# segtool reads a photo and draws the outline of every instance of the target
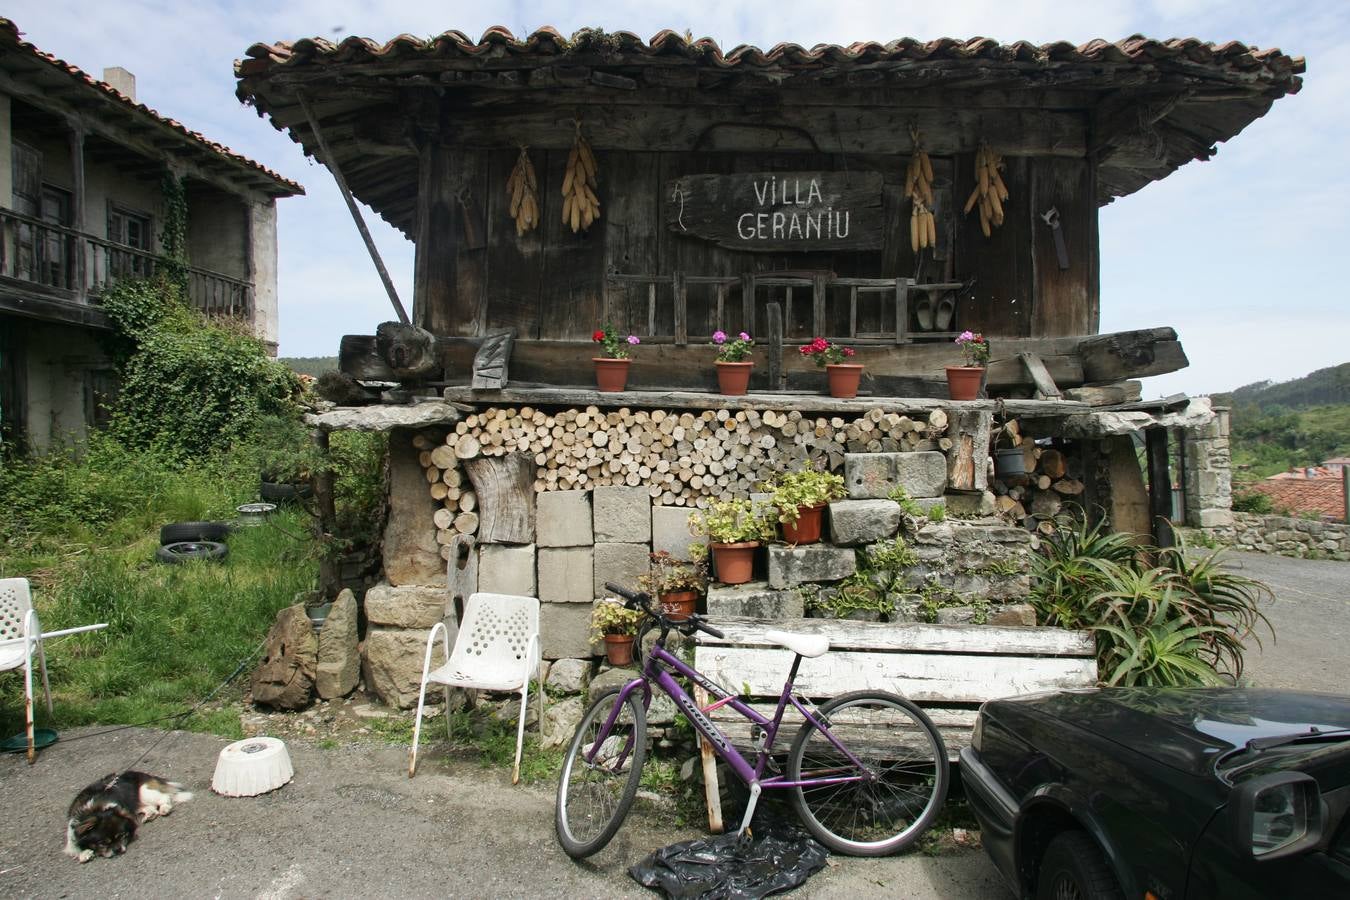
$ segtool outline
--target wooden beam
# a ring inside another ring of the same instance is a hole
[[[396,290],[360,211],[342,175],[341,169],[336,160],[327,149],[317,120],[314,116],[303,94],[299,94],[299,101],[305,112],[312,133],[325,162],[340,190],[352,217],[371,257],[401,324],[409,325],[411,321],[399,298]]]
[[[1017,355],[1021,361],[1035,388],[1036,394],[1036,399],[1059,399],[1062,395],[1039,355],[1031,352],[1022,352]]]
[[[1145,437],[1148,477],[1148,487],[1151,528],[1154,544],[1162,549],[1175,545],[1175,536],[1171,522],[1172,506],[1172,486],[1169,468],[1168,447],[1169,434],[1167,428],[1154,427],[1145,430]]]

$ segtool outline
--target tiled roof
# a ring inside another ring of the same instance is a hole
[[[202,150],[215,154],[266,176],[282,188],[284,194],[304,194],[304,188],[298,183],[288,179],[257,162],[203,135],[127,96],[109,84],[94,77],[75,66],[44,51],[22,39],[22,33],[11,19],[0,17],[0,53],[10,49],[17,50],[52,67],[91,89],[107,95],[130,108],[166,126],[195,143]]]
[[[1345,514],[1343,487],[1343,479],[1338,475],[1333,476],[1307,479],[1285,479],[1277,480],[1267,479],[1250,486],[1250,490],[1269,496],[1277,509],[1286,509],[1295,514],[1312,512],[1342,520]]]
[[[1266,480],[1305,480],[1327,478],[1342,478],[1338,471],[1334,472],[1324,466],[1292,468],[1288,471],[1269,476]]]
[[[1263,70],[1280,78],[1303,73],[1304,60],[1273,49],[1260,49],[1235,41],[1218,44],[1187,38],[1156,40],[1137,35],[1114,42],[1098,39],[1079,45],[1061,41],[1038,45],[1024,41],[1003,44],[988,38],[919,40],[904,38],[887,42],[865,41],[847,45],[819,44],[808,49],[793,43],[781,43],[766,51],[752,45],[739,45],[726,52],[711,38],[692,39],[669,29],[660,31],[647,42],[629,32],[606,33],[586,28],[567,38],[551,27],[543,27],[521,40],[503,26],[493,26],[476,42],[455,29],[427,39],[403,34],[383,43],[354,36],[335,44],[322,38],[252,45],[235,68],[239,77],[261,74],[275,67],[292,67],[314,62],[360,62],[365,60],[461,56],[500,60],[504,57],[549,56],[586,50],[633,56],[680,56],[706,66],[721,68],[787,66],[795,69],[828,66],[852,66],[901,61],[980,60],[1048,65],[1068,63],[1148,63],[1171,60],[1256,73]]]

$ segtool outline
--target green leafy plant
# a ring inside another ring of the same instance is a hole
[[[988,342],[981,333],[976,333],[966,330],[953,340],[961,350],[966,365],[972,367],[984,367],[990,359],[990,350]]]
[[[936,523],[944,521],[946,517],[947,511],[944,503],[937,503],[927,508],[925,514],[930,521]]]
[[[606,600],[595,603],[589,627],[592,641],[601,641],[605,635],[616,635],[629,636],[636,635],[642,616],[641,611],[629,609],[619,602]]]
[[[918,557],[901,536],[897,536],[889,543],[881,543],[870,545],[863,550],[864,565],[869,569],[896,570],[908,568],[918,564]]]
[[[625,337],[620,337],[611,322],[606,322],[602,327],[593,332],[593,340],[602,345],[604,357],[615,359],[631,359],[631,348],[641,344],[640,340],[636,335],[630,334]]]
[[[747,332],[742,332],[734,339],[719,329],[712,336],[711,344],[716,348],[716,362],[743,362],[750,358],[755,342]]]
[[[763,542],[772,540],[774,535],[773,525],[759,508],[747,498],[735,498],[727,501],[714,501],[708,509],[695,512],[690,517],[690,528],[694,533],[706,535],[714,542],[724,544],[750,542]]]
[[[642,589],[657,596],[691,591],[702,592],[706,585],[706,576],[703,563],[694,561],[679,560],[666,551],[658,551],[651,554],[649,571],[637,578]]]
[[[1257,514],[1271,514],[1274,510],[1274,505],[1270,496],[1254,490],[1247,491],[1234,491],[1231,507],[1234,512],[1243,512]]]
[[[770,494],[769,502],[777,511],[779,522],[791,524],[798,521],[801,508],[818,506],[843,497],[846,493],[843,476],[806,467],[804,470],[780,473],[764,483],[763,489]]]

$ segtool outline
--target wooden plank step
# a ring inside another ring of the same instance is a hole
[[[698,646],[733,645],[751,647],[774,647],[763,636],[770,629],[810,635],[825,635],[830,639],[832,652],[845,649],[900,652],[1095,657],[1096,649],[1092,633],[1047,627],[972,625],[947,625],[916,623],[878,623],[823,619],[800,619],[789,622],[745,617],[712,617],[708,623],[724,632],[725,638],[718,639],[701,632],[697,636]]]

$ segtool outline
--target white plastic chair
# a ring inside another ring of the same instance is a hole
[[[48,716],[53,712],[40,624],[36,612],[32,606],[30,586],[26,578],[0,579],[0,640],[9,643],[0,643],[0,671],[13,670],[23,666],[25,676],[27,752],[29,764],[35,762],[34,731],[34,700],[32,678],[32,655],[37,652]]]
[[[447,736],[450,736],[450,687],[498,691],[519,691],[521,697],[515,760],[511,783],[518,784],[529,683],[537,674],[540,660],[539,600],[535,598],[480,592],[469,596],[452,652],[449,646],[448,632],[443,622],[436,623],[429,635],[424,659],[409,767],[409,778],[415,775],[425,695],[428,684],[444,684],[446,696]],[[434,670],[430,669],[432,654],[439,631],[447,662]],[[539,723],[543,723],[543,693],[539,690]]]

